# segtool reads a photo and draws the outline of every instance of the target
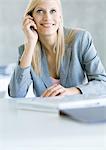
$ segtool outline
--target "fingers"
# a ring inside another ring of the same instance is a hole
[[[50,94],[48,93],[54,89],[52,88],[54,88],[58,85],[56,84],[52,86],[47,89],[42,95],[44,97]]]
[[[29,15],[28,15],[24,18],[23,23],[23,30],[25,28],[30,29],[28,28],[33,27],[36,31],[37,27],[34,21],[33,17],[32,17]]]
[[[42,96],[44,97],[57,96],[61,94],[62,93],[64,93],[65,89],[64,87],[59,84],[56,84],[52,86],[45,91]]]
[[[69,88],[65,88],[61,85],[60,84],[56,84],[52,86],[47,89],[42,95],[44,97],[57,96],[61,96],[70,95],[81,94],[81,92],[78,88],[74,87]]]
[[[31,20],[34,21],[33,17],[29,16],[31,15],[26,15],[23,19],[23,23],[24,25],[27,20]]]

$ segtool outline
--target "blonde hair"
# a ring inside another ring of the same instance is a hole
[[[66,39],[66,43],[67,42],[71,41],[69,39],[70,37],[73,38],[70,36],[66,36],[69,37],[64,40],[63,22],[62,11],[61,4],[60,0],[56,0],[58,4],[60,10],[61,16],[61,23],[57,32],[57,42],[55,47],[56,59],[56,73],[58,77],[59,73],[61,62],[63,59],[64,54],[65,50],[64,44]],[[41,74],[41,69],[42,71],[41,66],[41,45],[39,39],[36,45],[32,59],[32,66],[35,72],[39,75]],[[33,12],[34,9],[38,4],[41,0],[30,0],[28,5],[24,14],[24,17],[28,14]]]

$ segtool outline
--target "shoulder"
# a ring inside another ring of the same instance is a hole
[[[94,45],[93,40],[93,39],[90,32],[84,29],[78,28],[74,28],[76,29],[69,29],[71,30],[64,29],[66,30],[65,33],[67,30],[67,34],[66,37],[68,37],[67,35],[69,34],[70,35],[69,38],[68,42],[70,43],[65,43],[65,47],[67,48],[68,52],[70,52],[81,57],[79,58],[82,58],[82,56],[87,59],[88,61],[88,56],[92,58],[96,56],[97,52],[97,51]],[[73,37],[71,37],[71,35],[73,32]],[[86,55],[87,57],[85,57]]]
[[[71,45],[76,44],[82,46],[82,44],[85,48],[88,44],[89,46],[91,42],[92,44],[93,40],[90,32],[84,29],[80,28],[69,28],[71,29],[67,28],[64,28],[65,43],[66,44],[70,45],[71,43]]]

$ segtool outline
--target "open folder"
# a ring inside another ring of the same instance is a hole
[[[78,95],[76,96],[65,96],[42,98],[44,97],[26,98],[20,98],[16,100],[16,105],[18,109],[25,110],[41,111],[46,112],[53,112],[58,113],[61,115],[68,116],[73,119],[81,121],[81,120],[86,121],[88,120],[83,120],[88,118],[89,121],[89,123],[91,118],[91,122],[96,121],[99,118],[101,118],[101,121],[106,121],[106,96],[96,96]],[[92,117],[89,119],[90,115]],[[94,120],[95,118],[96,120]]]

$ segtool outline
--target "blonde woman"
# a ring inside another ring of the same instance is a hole
[[[11,97],[25,97],[28,91],[30,84],[33,83],[33,91],[36,96],[41,96],[45,97],[56,96],[70,95],[79,94],[102,94],[106,93],[106,74],[103,66],[98,56],[95,48],[93,44],[92,38],[89,32],[82,30],[69,29],[63,28],[63,20],[60,0],[31,0],[29,3],[24,15],[23,25],[23,29],[25,36],[25,43],[19,47],[19,60],[12,77],[9,86],[8,90]]]

